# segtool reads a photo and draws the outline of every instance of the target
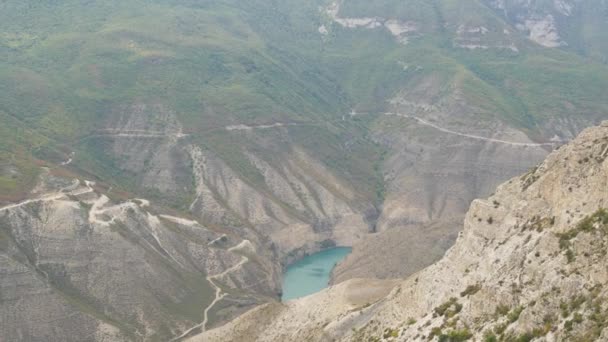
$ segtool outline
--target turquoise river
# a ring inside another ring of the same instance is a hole
[[[330,279],[331,273],[336,264],[348,255],[352,249],[345,247],[339,247],[321,251],[306,257],[288,266],[283,278],[283,293],[282,300],[285,301],[302,297],[318,292],[327,287]]]

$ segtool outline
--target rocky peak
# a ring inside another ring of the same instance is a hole
[[[608,121],[583,131],[577,139],[551,153],[545,161],[528,173],[502,184],[491,197],[473,202],[465,218],[464,227],[455,244],[439,262],[402,281],[385,297],[369,296],[369,301],[361,300],[371,283],[358,281],[349,281],[315,295],[283,305],[271,304],[255,310],[219,330],[208,332],[205,338],[224,338],[233,331],[252,333],[259,340],[268,341],[297,336],[296,340],[413,341],[533,341],[579,341],[606,340],[608,336],[608,272],[606,268],[608,241]],[[319,306],[326,307],[331,314],[314,313]],[[263,310],[265,318],[259,328],[259,317]]]
[[[605,299],[608,294],[603,286],[608,280],[608,274],[605,267],[608,238],[608,164],[608,121],[600,126],[583,131],[577,139],[554,152],[541,164],[523,176],[513,179],[498,187],[496,194],[487,199],[474,201],[465,219],[464,228],[453,248],[449,250],[441,261],[407,280],[393,295],[389,309],[383,310],[382,317],[387,318],[388,313],[416,319],[418,323],[400,329],[398,334],[406,340],[446,336],[470,336],[477,340],[487,339],[508,341],[512,338],[538,338],[542,340],[593,340],[606,335],[606,314]]]

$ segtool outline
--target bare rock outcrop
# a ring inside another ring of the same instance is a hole
[[[553,152],[536,168],[499,186],[495,194],[486,199],[473,201],[464,221],[464,229],[453,246],[439,262],[411,276],[397,284],[388,296],[372,298],[364,305],[336,300],[347,293],[346,288],[353,287],[360,291],[373,287],[369,282],[352,280],[313,295],[271,310],[269,306],[258,308],[217,331],[213,330],[202,336],[203,340],[232,340],[232,333],[249,334],[250,340],[269,341],[288,336],[290,340],[301,341],[352,340],[420,341],[427,340],[509,340],[518,339],[546,341],[601,340],[608,335],[608,325],[606,252],[608,238],[608,121],[599,126],[585,130],[572,142]],[[323,306],[328,314],[315,313],[319,306]],[[260,323],[252,330],[252,322]]]
[[[202,322],[211,324],[239,312],[234,307],[229,310],[213,307],[217,299],[227,297],[242,309],[266,302],[278,292],[276,279],[272,275],[277,273],[268,251],[236,248],[246,242],[237,236],[203,226],[191,218],[174,216],[144,199],[122,199],[91,182],[59,178],[47,173],[31,199],[0,208],[0,339],[11,341],[132,341],[167,340]],[[209,309],[214,309],[213,321],[208,319]]]

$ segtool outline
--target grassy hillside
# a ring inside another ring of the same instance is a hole
[[[417,29],[406,45],[400,44],[384,29],[346,28],[332,21],[325,11],[329,1],[206,0],[202,1],[48,1],[26,2],[9,0],[0,4],[0,111],[2,122],[0,141],[0,193],[14,196],[32,183],[36,158],[58,162],[74,149],[79,151],[80,168],[126,186],[134,176],[115,169],[111,157],[103,154],[103,143],[87,138],[99,129],[107,127],[122,109],[135,103],[158,103],[174,113],[185,129],[254,182],[256,177],[243,160],[241,146],[256,145],[256,141],[225,136],[222,127],[233,124],[264,124],[276,122],[295,122],[310,125],[290,130],[291,144],[308,148],[338,174],[343,175],[373,197],[378,187],[377,164],[382,150],[366,138],[367,122],[341,122],[342,116],[352,110],[382,112],[389,98],[428,77],[442,79],[442,89],[437,90],[436,102],[458,91],[482,119],[504,121],[534,134],[542,133],[547,122],[576,115],[591,122],[608,114],[608,98],[603,96],[608,86],[608,67],[584,56],[603,53],[601,43],[580,54],[574,48],[548,49],[536,46],[517,33],[507,19],[479,0],[453,1],[384,0],[377,2],[350,0],[342,2],[340,17],[378,17],[415,23]],[[517,44],[518,52],[502,48],[467,50],[456,45],[471,37],[459,37],[459,27],[480,27],[491,29],[479,44]],[[603,31],[590,23],[584,27],[584,36],[599,42]],[[356,135],[354,147],[344,147],[344,140]],[[321,35],[319,25],[325,25],[329,34]]]
[[[343,2],[340,13],[341,17],[378,17],[416,23],[418,30],[407,46],[400,46],[391,40],[386,31],[358,29],[354,30],[339,28],[335,41],[346,42],[341,48],[345,51],[347,46],[362,47],[360,52],[352,55],[365,56],[365,51],[374,52],[374,56],[370,58],[370,64],[374,63],[374,75],[382,67],[386,68],[385,74],[393,75],[399,71],[398,61],[418,69],[410,68],[402,78],[421,78],[419,74],[436,75],[462,90],[470,104],[483,108],[486,114],[508,122],[529,131],[542,131],[544,123],[559,118],[568,118],[575,115],[595,120],[608,115],[608,102],[603,99],[607,83],[608,70],[605,65],[586,57],[587,53],[578,54],[569,46],[559,49],[543,48],[526,39],[499,13],[488,7],[487,2],[475,0],[455,1],[399,1],[387,0],[371,3],[363,1],[353,0]],[[375,35],[370,46],[356,44],[340,35],[355,35],[358,42],[364,37]],[[460,41],[467,40],[489,48],[467,49],[456,46]],[[467,34],[466,30],[481,27],[489,31],[483,35]],[[589,23],[585,25],[600,31],[607,23]],[[366,87],[381,82],[351,82]],[[517,47],[517,52],[501,47],[511,44]],[[572,16],[587,14],[591,5],[586,5],[584,13],[576,13]],[[373,89],[361,89],[362,93],[371,94]],[[584,42],[584,36],[570,38]],[[399,87],[404,82],[396,82],[391,88]],[[364,76],[360,79],[376,80],[372,77]],[[383,80],[391,80],[390,76],[383,75]]]

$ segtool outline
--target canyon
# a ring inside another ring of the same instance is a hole
[[[433,0],[251,1],[41,1],[36,3],[7,0],[0,7],[0,341],[120,341],[251,340],[430,339],[467,330],[476,340],[510,319],[490,315],[499,302],[529,322],[510,322],[497,337],[540,329],[539,316],[556,314],[552,298],[542,311],[530,303],[560,277],[538,278],[542,270],[562,270],[561,298],[581,290],[590,302],[604,295],[587,279],[578,278],[574,268],[603,278],[603,272],[584,262],[601,256],[582,256],[574,236],[567,249],[557,251],[552,233],[563,234],[601,206],[605,126],[584,130],[607,118],[606,1]],[[329,288],[314,295],[281,304],[282,279],[287,267],[307,256],[336,247],[353,248],[331,273]],[[599,328],[572,315],[592,316],[579,306],[553,321],[545,337],[561,340]],[[564,170],[555,172],[558,158],[567,159]],[[561,254],[575,255],[577,260],[565,265]],[[535,226],[522,238],[521,225]],[[569,320],[570,332],[560,330]]]

